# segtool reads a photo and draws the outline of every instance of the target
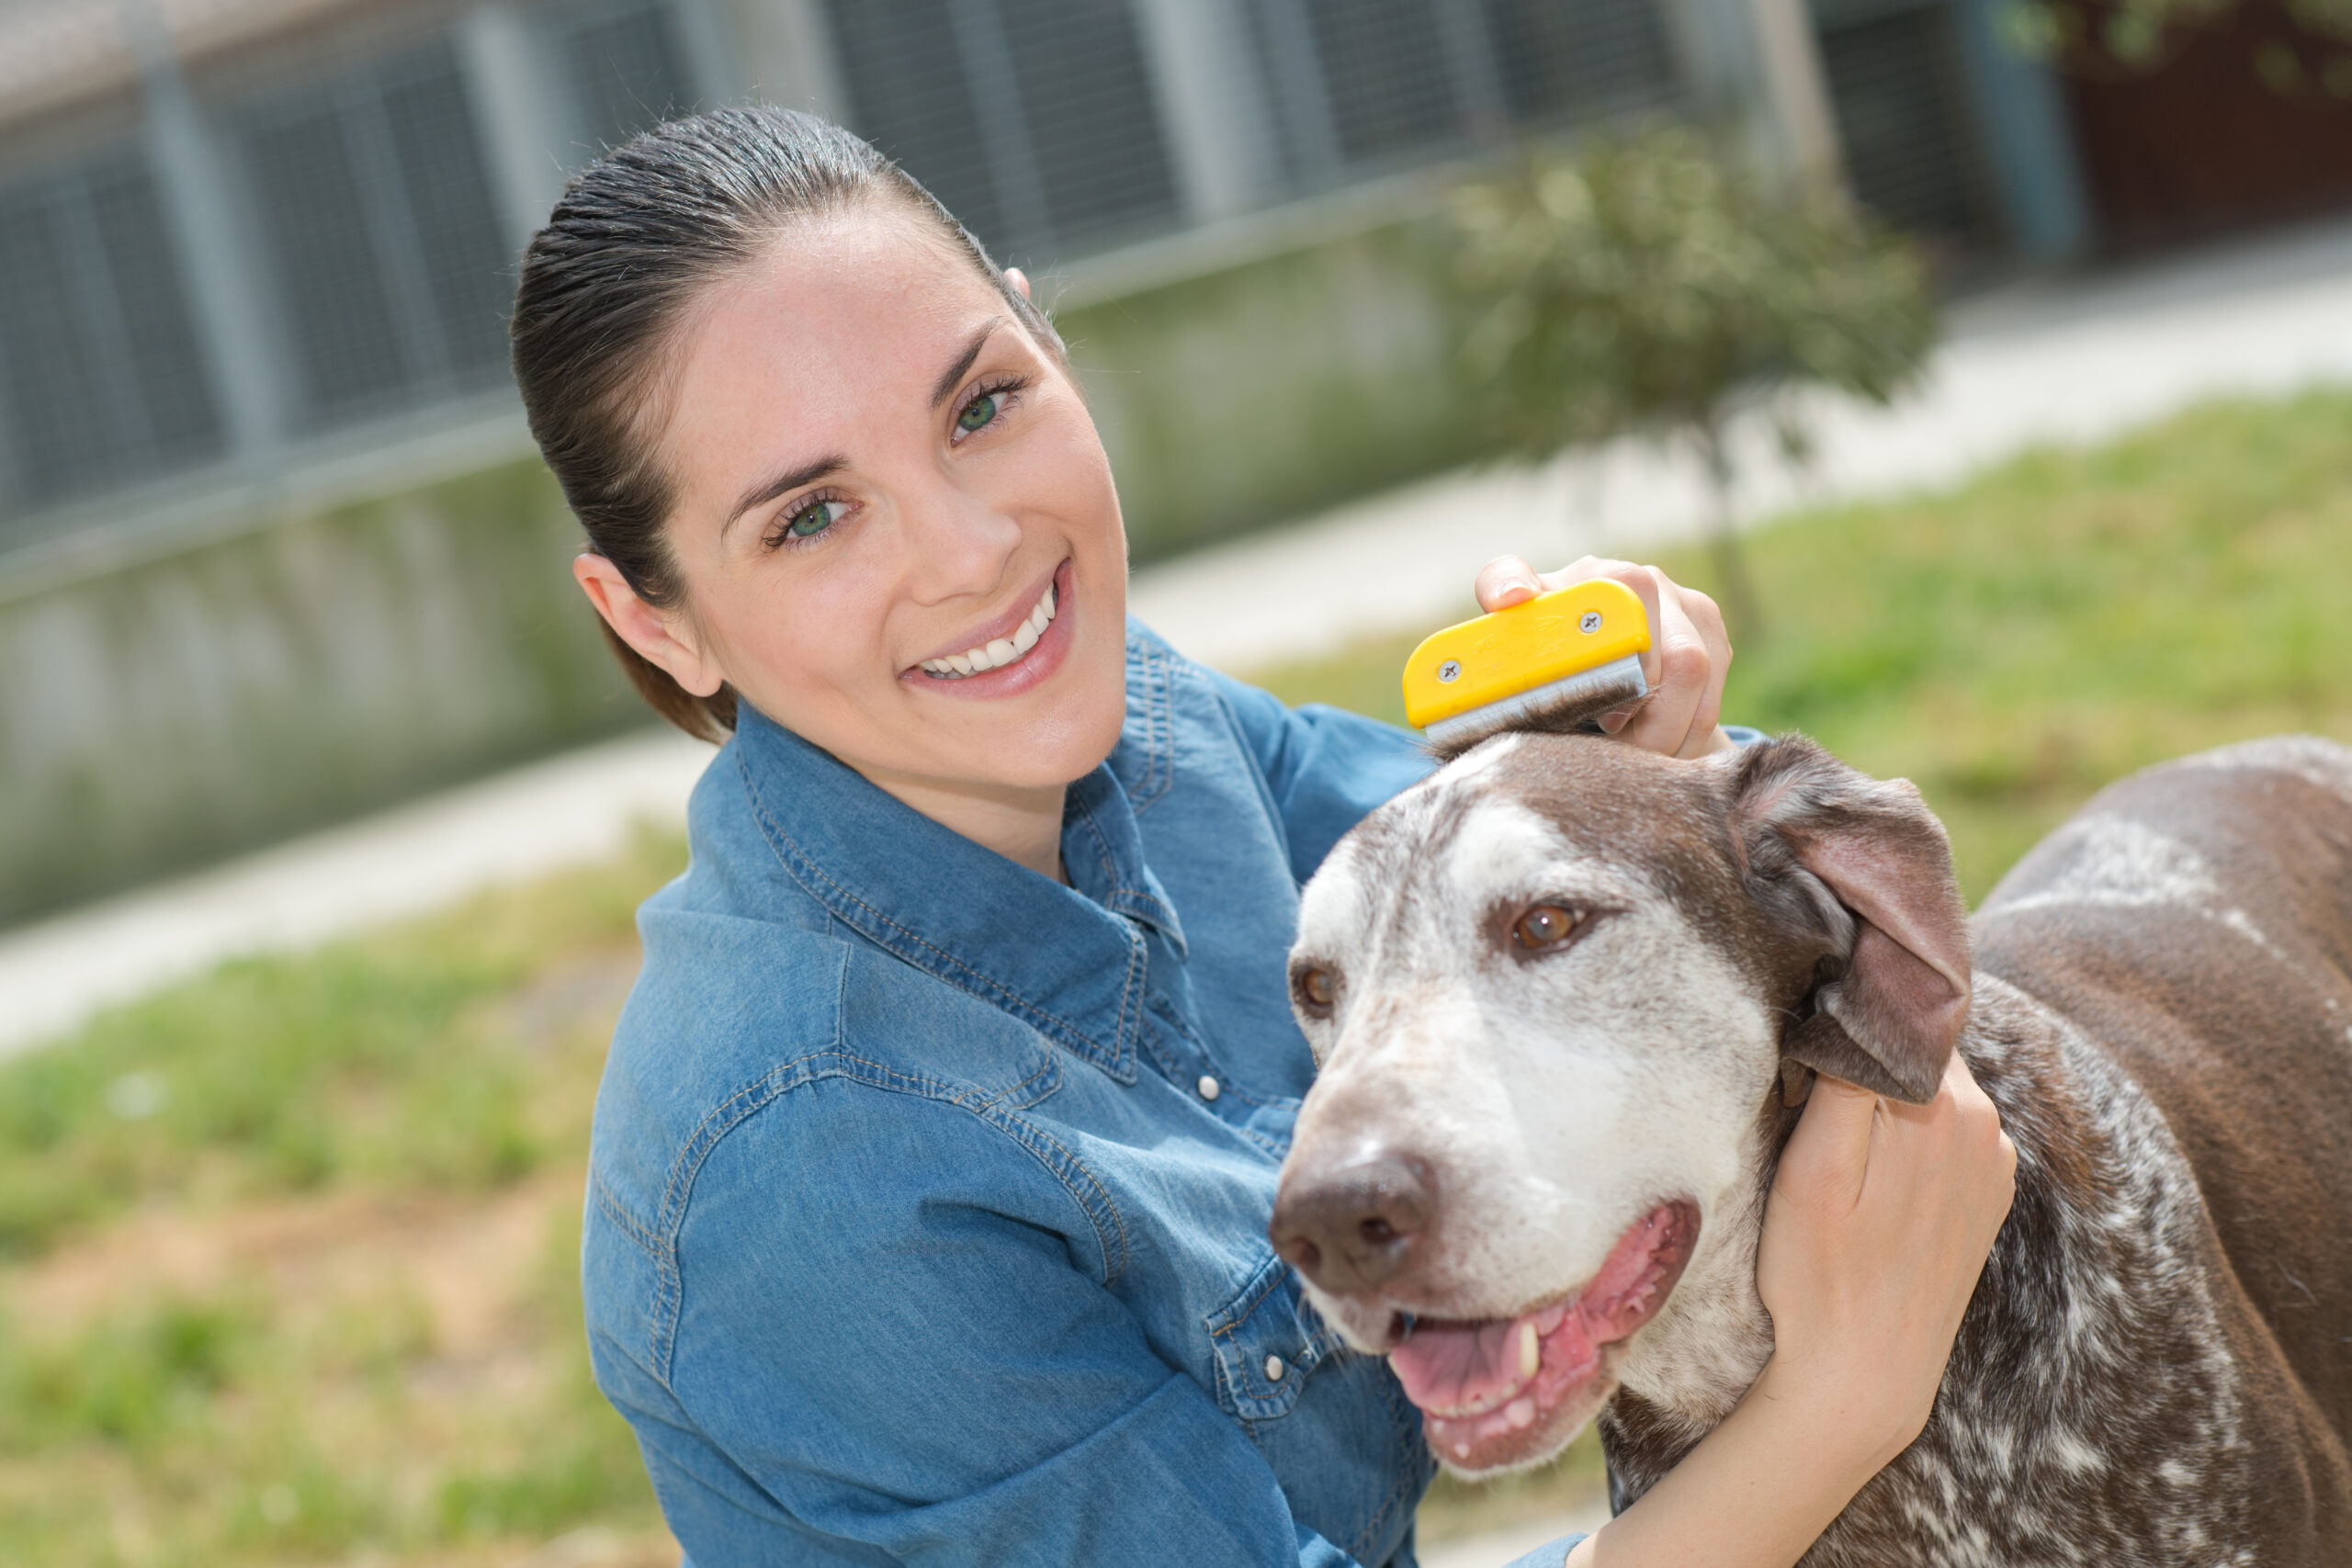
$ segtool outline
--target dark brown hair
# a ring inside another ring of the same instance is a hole
[[[512,365],[533,434],[595,553],[609,558],[639,598],[661,609],[679,604],[681,592],[665,530],[675,487],[658,461],[657,380],[678,321],[706,286],[755,261],[789,224],[879,198],[915,212],[952,251],[978,268],[1039,342],[1058,356],[1062,346],[1051,325],[1007,279],[978,243],[919,183],[862,140],[819,118],[766,106],[718,110],[664,124],[632,140],[576,175],[524,254],[511,330]],[[637,689],[662,716],[689,733],[717,741],[734,729],[736,699],[730,688],[698,698],[627,645],[606,624],[604,633]]]

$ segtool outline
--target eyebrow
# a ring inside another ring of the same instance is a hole
[[[794,490],[847,468],[848,460],[844,455],[833,454],[817,459],[793,470],[773,477],[744,494],[729,513],[720,529],[721,538],[745,513]]]
[[[998,328],[1005,324],[1004,317],[997,316],[989,319],[977,331],[956,360],[947,367],[935,384],[931,400],[933,410],[940,409],[957,389],[963,378],[977,360],[989,337]]]
[[[742,515],[796,489],[848,468],[848,457],[834,453],[768,479],[745,493],[729,511],[720,528],[721,538]],[[1005,324],[1005,318],[997,315],[985,321],[935,383],[930,404],[938,410],[956,390],[996,330]]]

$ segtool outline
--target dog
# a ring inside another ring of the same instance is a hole
[[[1512,733],[1487,738],[1359,825],[1306,887],[1290,972],[1295,1007],[1320,1065],[1286,1161],[1270,1234],[1323,1316],[1355,1350],[1390,1354],[1440,1461],[1473,1479],[1546,1461],[1597,1415],[1618,1509],[1659,1480],[1742,1397],[1773,1344],[1754,1277],[1765,1193],[1813,1070],[1923,1103],[1957,1048],[1996,1106],[2018,1152],[2016,1200],[1969,1306],[1926,1431],[1856,1496],[1804,1560],[1809,1565],[2352,1564],[2352,749],[2305,738],[2251,742],[2158,767],[2110,786],[2018,863],[1970,922],[1941,826],[1908,783],[1871,780],[1799,736],[1683,762],[1580,734]]]

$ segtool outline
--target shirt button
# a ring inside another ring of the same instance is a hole
[[[1287,1368],[1282,1358],[1275,1355],[1269,1355],[1266,1359],[1264,1365],[1265,1375],[1269,1382],[1279,1382],[1284,1377]]]
[[[1214,1076],[1203,1075],[1198,1080],[1196,1086],[1197,1091],[1202,1099],[1207,1101],[1215,1101],[1221,1094],[1221,1087]]]

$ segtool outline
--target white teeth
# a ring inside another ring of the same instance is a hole
[[[1532,1400],[1524,1397],[1512,1401],[1506,1412],[1506,1417],[1513,1428],[1523,1428],[1532,1424],[1535,1415],[1535,1409]]]
[[[1532,1379],[1540,1367],[1540,1349],[1536,1325],[1531,1321],[1521,1323],[1519,1337],[1519,1370],[1521,1380]]]
[[[1032,650],[1057,614],[1057,594],[1051,581],[1028,616],[1009,637],[993,639],[984,646],[922,662],[921,668],[936,678],[950,679],[980,673],[1015,661]]]

